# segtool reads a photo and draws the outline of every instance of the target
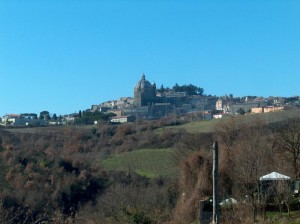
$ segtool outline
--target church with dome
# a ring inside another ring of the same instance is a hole
[[[151,84],[150,82],[146,80],[144,73],[141,78],[141,80],[139,80],[135,86],[134,91],[134,104],[139,107],[144,106],[148,106],[152,105],[156,103],[156,85],[155,83]]]
[[[114,109],[109,111],[116,114],[121,114],[117,116],[133,116],[137,118],[150,119],[157,119],[171,115],[174,116],[180,116],[187,113],[194,113],[198,111],[210,110],[215,107],[216,97],[209,97],[201,95],[190,95],[185,92],[177,92],[172,89],[167,88],[167,90],[162,91],[161,89],[157,89],[156,84],[149,82],[146,78],[145,74],[142,74],[141,78],[137,82],[134,87],[133,93],[133,97],[130,102],[129,98],[125,98],[126,100],[122,103],[115,103],[107,108]]]

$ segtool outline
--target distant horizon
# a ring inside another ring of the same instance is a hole
[[[0,76],[2,84],[0,88],[0,116],[9,113],[38,113],[44,110],[60,115],[72,113],[87,109],[92,105],[120,98],[133,96],[133,88],[143,73],[150,82],[155,82],[158,88],[162,85],[172,87],[176,82],[180,85],[192,84],[203,88],[206,95],[222,96],[232,94],[236,97],[248,96],[277,97],[286,97],[299,96],[300,70],[300,32],[298,28],[300,23],[300,2],[295,0],[288,1],[280,0],[255,0],[250,2],[231,0],[224,2],[215,1],[201,2],[194,0],[183,2],[178,0],[148,1],[128,0],[122,1],[68,0],[62,1],[54,0],[34,1],[9,0],[0,2]]]
[[[79,113],[79,111],[82,111],[90,109],[92,105],[99,105],[110,101],[114,101],[122,98],[126,98],[129,97],[134,98],[133,94],[132,96],[121,96],[117,98],[113,99],[111,99],[97,103],[92,104],[87,107],[88,108],[83,108],[79,109],[76,111],[60,114],[55,112],[56,111],[50,111],[45,108],[45,109],[38,112],[32,111],[26,111],[19,113],[14,113],[16,112],[10,113],[0,114],[0,118],[1,117],[7,114],[7,115],[12,114],[17,114],[34,113],[38,115],[39,115],[39,113],[43,111],[47,111],[51,114],[50,115],[56,114],[58,116],[62,116],[75,113]],[[289,96],[268,96],[250,95],[236,96],[232,94],[234,99],[235,98],[249,97],[250,96],[259,98],[261,97],[265,99],[272,97],[280,97],[284,98],[295,97],[299,97],[299,95]],[[221,95],[206,94],[205,92],[205,90],[203,96],[222,97],[228,96],[232,93]],[[169,87],[170,88],[174,87],[172,86],[166,86],[164,85],[165,88]],[[194,83],[190,83],[186,84],[183,84],[183,85],[187,85],[192,84]],[[182,84],[176,83],[179,85],[181,85]],[[157,85],[157,89],[159,88]],[[134,88],[133,86],[132,91]]]

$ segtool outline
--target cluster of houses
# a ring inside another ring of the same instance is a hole
[[[109,111],[115,114],[119,117],[130,116],[135,116],[136,118],[151,119],[158,119],[165,116],[172,115],[178,116],[185,115],[191,115],[200,113],[205,114],[204,119],[220,118],[226,116],[239,114],[262,113],[272,112],[285,110],[286,108],[300,107],[300,98],[299,96],[287,98],[281,97],[270,97],[266,98],[253,96],[241,97],[233,97],[233,95],[219,97],[215,96],[199,95],[190,95],[185,92],[176,92],[172,91],[162,92],[157,90],[155,83],[150,83],[146,78],[144,74],[136,84],[133,91],[135,97],[124,97],[117,100],[105,102],[101,104],[92,106],[90,111],[94,112],[98,111],[103,112]]]
[[[63,124],[61,120],[54,121],[52,120],[42,119],[38,118],[37,114],[33,113],[29,113],[31,114],[6,114],[1,118],[0,119],[0,125],[5,126],[40,126],[55,125],[59,125]]]
[[[239,98],[238,100],[232,98],[232,97],[224,96],[226,97],[221,97],[217,100],[216,105],[216,110],[219,112],[213,115],[214,118],[221,118],[228,115],[245,114],[249,114],[264,113],[282,111],[288,108],[290,108],[290,106],[285,104],[283,98],[275,98],[271,97],[267,98],[257,97],[253,98],[249,97],[245,97],[244,99]],[[299,102],[298,107],[300,104],[300,100],[299,98]]]
[[[298,96],[288,98],[280,97],[271,97],[267,98],[247,96],[249,97],[238,97],[234,98],[232,95],[220,97],[203,95],[190,95],[185,92],[176,92],[172,91],[162,92],[156,89],[155,83],[150,83],[143,74],[141,78],[134,87],[134,97],[123,97],[117,100],[112,100],[96,105],[92,105],[90,109],[85,110],[85,112],[96,113],[96,112],[107,113],[114,113],[116,116],[110,119],[112,123],[117,123],[132,122],[136,119],[158,119],[172,115],[179,116],[186,115],[191,117],[200,113],[203,115],[202,119],[206,119],[221,118],[230,115],[254,113],[265,113],[285,110],[288,107],[300,107],[300,97]],[[18,126],[30,125],[34,126],[45,125],[59,125],[72,124],[78,115],[78,113],[62,116],[59,120],[39,119],[36,114],[7,114],[0,118],[0,124],[7,126],[13,125]]]
[[[0,126],[11,127],[20,127],[29,126],[27,127],[35,126],[33,127],[40,126],[52,126],[65,125],[69,125],[74,123],[76,118],[78,118],[78,114],[74,114],[66,115],[59,118],[55,120],[51,119],[41,119],[36,116],[36,114],[32,114],[32,116],[26,116],[23,114],[7,114],[2,117],[2,119],[0,116]],[[115,116],[110,119],[111,124],[112,123],[121,123],[134,122],[136,117],[132,116]],[[94,125],[98,123],[98,121],[94,121]]]

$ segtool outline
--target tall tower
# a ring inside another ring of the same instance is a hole
[[[140,81],[138,81],[134,89],[134,104],[138,106],[147,106],[155,102],[156,100],[156,86],[154,83],[153,85],[148,81],[146,79],[144,74],[143,74]]]

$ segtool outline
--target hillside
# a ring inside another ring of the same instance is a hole
[[[287,157],[280,156],[281,150],[275,154],[274,150],[281,149],[281,131],[298,125],[298,120],[287,120],[299,117],[299,111],[288,111],[286,112],[243,116],[207,121],[200,121],[177,125],[163,121],[145,121],[134,124],[86,126],[77,126],[0,129],[0,162],[1,168],[0,177],[2,192],[0,196],[3,203],[0,215],[17,223],[27,219],[34,223],[38,220],[49,222],[54,219],[63,221],[72,220],[76,223],[81,223],[77,219],[85,223],[98,220],[94,223],[142,223],[140,219],[155,223],[163,223],[179,218],[172,213],[176,209],[176,214],[193,220],[197,218],[198,201],[201,196],[211,196],[211,145],[214,140],[219,139],[221,153],[220,170],[221,195],[245,195],[244,188],[237,188],[235,184],[237,181],[246,187],[252,185],[242,178],[253,169],[259,170],[249,179],[254,182],[258,176],[274,170],[292,176],[295,172]],[[254,164],[253,168],[245,165]]]

